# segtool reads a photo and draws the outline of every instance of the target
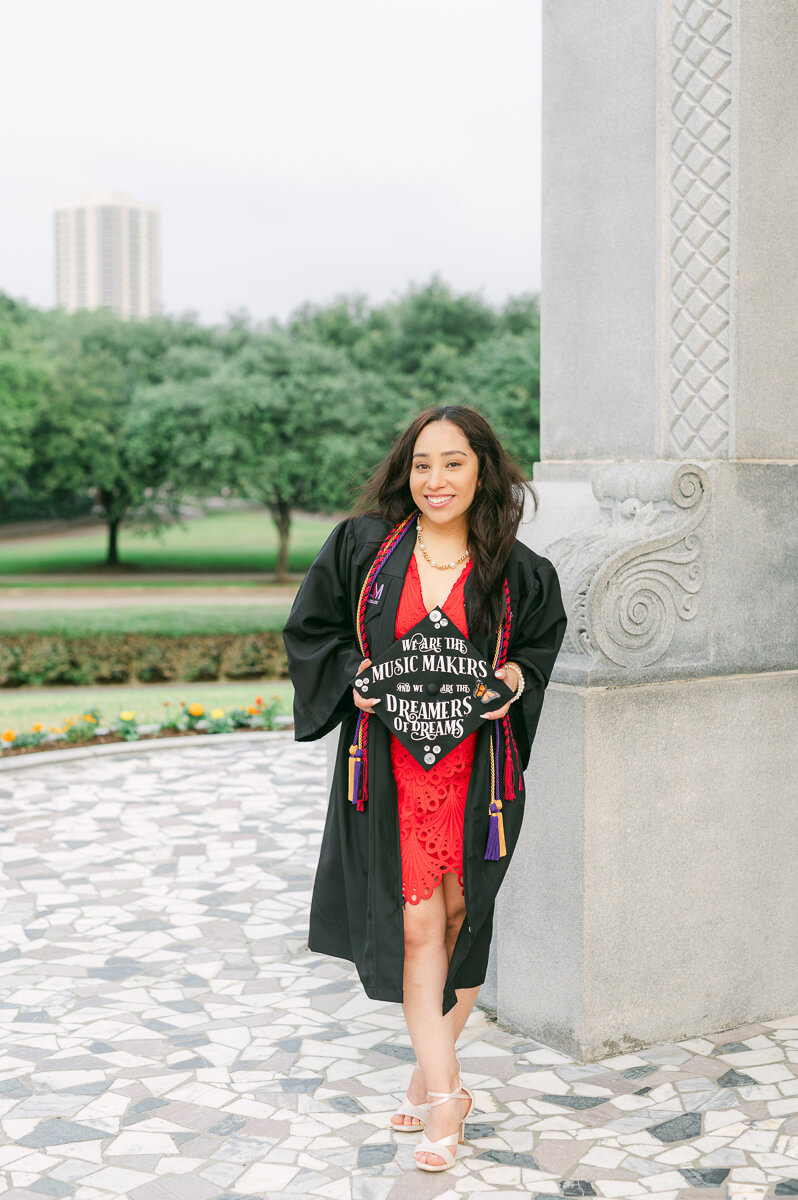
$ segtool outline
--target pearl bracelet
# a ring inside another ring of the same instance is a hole
[[[510,661],[505,663],[505,667],[510,667],[516,672],[519,681],[518,686],[512,698],[508,703],[512,703],[519,699],[523,692],[525,685],[525,679],[522,670],[515,662]]]

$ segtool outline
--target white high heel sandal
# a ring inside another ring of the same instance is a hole
[[[403,1101],[398,1107],[389,1122],[392,1129],[398,1132],[417,1132],[424,1128],[429,1108],[429,1103],[425,1102],[419,1105],[415,1105],[410,1102],[406,1093]],[[396,1123],[392,1118],[399,1115],[406,1115],[416,1118],[421,1124],[403,1123]]]
[[[399,1132],[417,1132],[424,1128],[429,1108],[429,1101],[415,1106],[410,1101],[406,1092],[404,1099],[393,1114],[389,1122],[391,1128]],[[392,1118],[398,1115],[406,1115],[416,1118],[421,1124],[396,1124]],[[461,1069],[460,1062],[456,1057],[456,1062],[459,1074]]]
[[[434,1141],[423,1134],[414,1153],[415,1164],[417,1168],[430,1172],[439,1172],[450,1168],[455,1164],[458,1144],[464,1144],[464,1129],[465,1123],[473,1108],[474,1098],[469,1088],[460,1082],[458,1087],[450,1093],[443,1093],[428,1091],[428,1095],[438,1098],[429,1101],[429,1107],[447,1102],[452,1099],[462,1098],[464,1094],[469,1098],[469,1106],[459,1123],[457,1130]],[[436,1164],[420,1161],[416,1155],[423,1152],[432,1153],[444,1159],[444,1163]]]

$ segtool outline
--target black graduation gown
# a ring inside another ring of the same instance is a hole
[[[341,521],[327,538],[299,588],[283,632],[294,696],[295,741],[313,741],[341,724],[330,797],[311,902],[308,945],[310,950],[353,961],[369,998],[398,1002],[403,1001],[403,904],[397,791],[391,765],[389,728],[374,714],[368,721],[368,801],[360,813],[347,797],[349,747],[353,740],[358,713],[351,691],[362,656],[354,628],[360,588],[391,523],[379,517],[362,516]],[[488,835],[490,792],[490,734],[495,722],[487,720],[478,732],[464,815],[463,878],[466,912],[453,952],[443,993],[443,1015],[456,1003],[455,990],[484,983],[492,934],[495,899],[517,843],[524,811],[525,791],[502,807],[507,855],[494,862],[483,859]],[[526,679],[523,696],[509,707],[511,724],[523,768],[527,767],[547,685],[565,633],[567,621],[556,571],[552,563],[516,539],[505,566],[513,616],[507,658],[521,665]],[[391,554],[377,575],[377,603],[366,603],[365,628],[370,657],[376,658],[393,644],[398,603],[416,538],[411,528]],[[491,662],[497,637],[472,634],[473,573],[468,574],[463,592],[470,639]]]

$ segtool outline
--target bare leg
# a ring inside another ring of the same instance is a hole
[[[462,891],[455,872],[448,872],[443,875],[442,886],[446,908],[446,942],[447,958],[450,959],[459,930],[465,915],[465,905]],[[479,986],[467,989],[456,989],[457,1003],[452,1010],[454,1021],[454,1039],[458,1040],[476,1001],[479,991]],[[417,1105],[425,1102],[427,1090],[421,1070],[417,1065],[413,1071],[407,1093],[410,1102]],[[414,1117],[402,1114],[391,1122],[396,1125],[405,1125],[413,1127],[420,1127],[420,1122]],[[430,901],[421,901],[419,908]]]
[[[473,988],[456,990],[457,1002],[452,1011],[454,1019],[454,1038],[456,1043],[472,1010],[479,991],[479,986]],[[407,1091],[407,1096],[410,1102],[417,1105],[425,1102],[427,1098],[427,1090],[420,1068],[415,1065]],[[391,1122],[396,1125],[409,1125],[415,1127],[420,1127],[420,1123],[416,1118],[401,1113]]]
[[[451,958],[458,935],[466,914],[464,896],[455,872],[448,872],[443,875],[442,883],[447,917],[446,941],[447,957]],[[456,990],[457,1002],[453,1010],[455,1027],[455,1041],[458,1039],[476,1000],[479,991],[478,987]]]
[[[404,925],[405,932],[404,1013],[418,1063],[413,1080],[408,1094],[411,1102],[422,1103],[427,1091],[448,1092],[456,1089],[458,1077],[455,1055],[455,1042],[472,1008],[478,988],[463,990],[463,1005],[458,992],[458,1003],[444,1016],[441,1011],[441,997],[449,965],[450,954],[465,912],[460,888],[455,874],[448,874],[430,897],[419,904],[405,906]],[[469,1102],[464,1097],[433,1107],[429,1113],[426,1126],[427,1136],[433,1140],[453,1130]],[[431,1153],[420,1155],[421,1159],[436,1165],[443,1164],[442,1156]],[[413,1118],[399,1118],[406,1124],[418,1124]]]

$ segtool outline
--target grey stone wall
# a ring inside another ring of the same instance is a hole
[[[566,0],[544,0],[543,105],[542,460],[534,472],[542,507],[519,535],[558,567],[570,623],[544,707],[528,775],[523,837],[499,897],[493,958],[482,1001],[503,1023],[584,1058],[793,1012],[798,1001],[798,768],[795,731],[798,726],[798,463],[798,320],[798,6],[765,0]]]

